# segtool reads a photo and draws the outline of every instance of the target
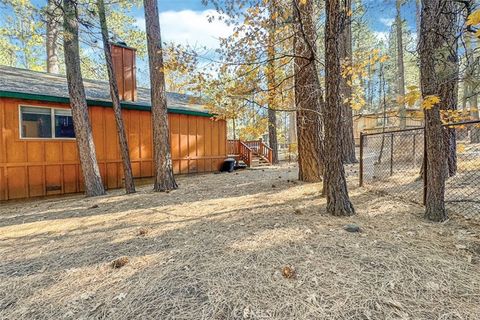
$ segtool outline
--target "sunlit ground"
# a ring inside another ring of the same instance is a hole
[[[480,226],[473,221],[455,217],[443,224],[428,223],[422,218],[423,207],[354,187],[352,175],[350,193],[358,214],[351,218],[335,218],[325,214],[325,199],[320,197],[321,184],[303,184],[296,181],[297,171],[294,165],[286,165],[233,173],[179,177],[180,189],[167,194],[151,192],[150,186],[142,186],[137,194],[126,196],[118,189],[101,198],[86,199],[79,195],[64,198],[2,203],[0,209],[0,319],[134,319],[385,319],[399,318],[422,319],[480,319]],[[361,233],[348,233],[343,228],[348,222],[361,226]],[[111,261],[126,256],[129,262],[121,268],[112,268]],[[285,279],[281,270],[287,266],[295,271],[293,277]]]

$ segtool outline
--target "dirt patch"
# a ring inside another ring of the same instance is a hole
[[[229,174],[213,174],[179,178],[180,189],[170,193],[153,193],[148,185],[141,188],[137,194],[126,196],[119,190],[102,197],[87,200],[83,196],[1,204],[0,214],[0,319],[99,319],[304,319],[401,318],[422,319],[445,318],[480,319],[480,226],[456,217],[441,225],[424,221],[422,207],[357,188],[352,177],[351,197],[358,214],[347,219],[325,215],[325,199],[320,197],[321,184],[304,184],[296,181],[297,170],[292,164]],[[120,268],[112,268],[112,260],[127,257],[129,262]],[[344,227],[349,224],[359,226],[362,232],[348,233]],[[356,169],[350,166],[349,174],[353,176]]]

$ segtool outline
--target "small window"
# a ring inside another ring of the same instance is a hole
[[[71,110],[56,109],[54,112],[55,116],[55,138],[74,138],[75,136],[74,130],[73,121]]]
[[[21,117],[21,138],[75,138],[71,110],[67,109],[60,109],[37,107],[20,107]]]
[[[52,138],[52,131],[51,110],[47,108],[21,107],[21,122],[22,138]]]

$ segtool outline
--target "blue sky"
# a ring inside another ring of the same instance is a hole
[[[162,30],[162,36],[165,41],[173,41],[212,48],[217,46],[217,42],[218,37],[227,36],[233,29],[218,21],[211,23],[207,22],[207,17],[216,14],[212,5],[204,6],[201,0],[158,0]],[[392,22],[395,15],[395,0],[362,0],[367,10],[366,18],[373,30],[380,35],[389,31],[389,24]],[[407,0],[402,9],[402,17],[407,20],[409,28],[414,32],[415,26],[415,0]],[[137,20],[137,25],[143,29],[144,27],[144,16],[142,8],[134,8],[131,13]],[[34,4],[40,7],[45,6],[46,0],[31,0]],[[5,16],[5,12],[2,13],[0,8],[0,13]],[[3,19],[2,20],[0,16],[0,26]]]
[[[161,13],[162,33],[165,40],[174,40],[191,44],[203,45],[210,47],[216,44],[215,38],[227,34],[232,29],[219,22],[215,22],[209,26],[205,16],[214,14],[212,6],[207,7],[203,6],[201,0],[159,0],[159,9]],[[367,9],[366,18],[372,29],[380,36],[388,32],[395,16],[395,0],[363,0],[364,4]],[[415,31],[415,0],[406,0],[402,8],[402,16],[406,21],[411,31]],[[132,13],[139,18],[139,26],[143,23],[143,10],[137,8]]]
[[[201,0],[159,0],[158,2],[160,11],[167,11],[171,10],[175,11],[184,10],[191,10],[198,11],[203,10],[206,8],[201,2]],[[212,8],[212,6],[209,7]]]
[[[374,32],[380,33],[389,31],[396,15],[395,0],[364,0],[365,6],[367,10],[365,18]],[[416,15],[415,0],[406,0],[401,9],[402,18],[406,20],[409,30],[415,33],[416,25]]]
[[[209,50],[208,56],[213,55],[214,49],[218,47],[218,38],[229,36],[232,32],[232,27],[227,25],[220,21],[216,20],[212,23],[208,22],[208,17],[217,14],[212,5],[205,7],[200,0],[158,0],[162,33],[162,40],[166,42],[172,41],[177,43],[186,44],[199,48],[206,46]],[[378,37],[385,39],[389,31],[395,15],[395,0],[362,0],[367,10],[365,17],[372,29]],[[415,0],[407,0],[402,9],[402,17],[406,20],[410,30],[415,32]],[[145,26],[143,9],[141,8],[133,8],[131,14],[136,19],[136,23],[139,28],[144,30]],[[46,0],[31,0],[36,5],[41,8],[46,4]],[[6,21],[2,18],[9,14],[0,8],[0,25]],[[138,60],[138,68],[146,70],[147,66],[146,61]],[[141,79],[143,84],[148,83],[147,79]]]

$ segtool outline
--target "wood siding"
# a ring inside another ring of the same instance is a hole
[[[61,139],[20,139],[19,124],[19,105],[69,108],[68,105],[42,102],[0,98],[0,200],[13,199],[79,192],[83,191],[82,180],[75,140]],[[226,145],[227,141],[226,122],[221,120],[216,121],[206,117],[169,113],[173,165],[175,174],[199,173],[219,170],[227,154]],[[103,182],[107,189],[118,188],[122,186],[123,173],[113,110],[105,107],[89,107],[98,161]],[[144,178],[153,176],[152,150],[151,115],[148,111],[124,110],[123,115],[127,132],[132,164],[133,175],[137,178]]]

